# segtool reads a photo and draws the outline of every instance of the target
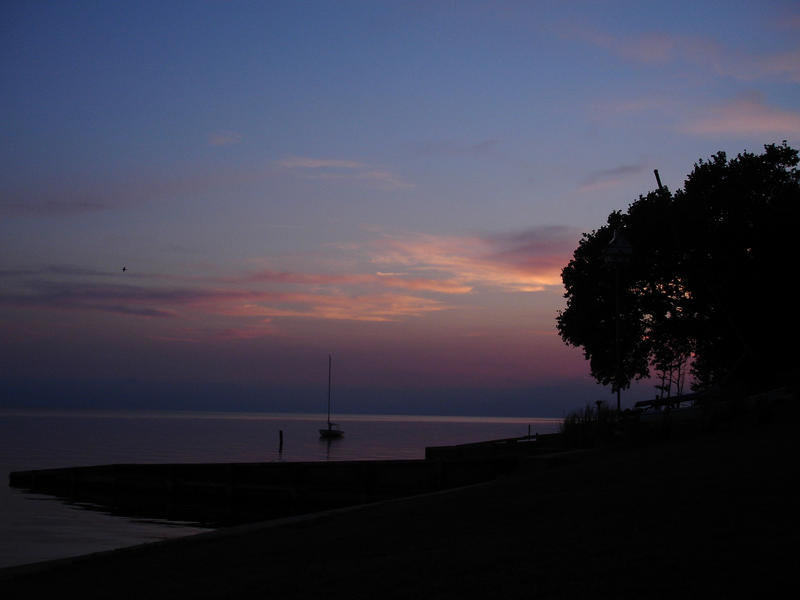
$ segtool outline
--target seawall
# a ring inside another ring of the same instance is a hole
[[[484,447],[483,452],[462,452],[452,449],[441,449],[437,459],[413,460],[250,463],[116,464],[12,472],[9,477],[9,485],[15,488],[57,496],[66,501],[91,505],[117,514],[224,525],[275,518],[447,489],[491,480],[517,469],[524,454],[509,452],[490,453]]]

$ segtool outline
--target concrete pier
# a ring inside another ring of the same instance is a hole
[[[158,464],[119,464],[12,472],[8,480],[11,487],[58,496],[67,501],[92,504],[114,513],[145,517],[192,521],[213,525],[224,525],[261,520],[429,492],[491,480],[518,467],[519,457],[486,454],[461,457],[443,451],[439,459],[418,460],[256,463]]]

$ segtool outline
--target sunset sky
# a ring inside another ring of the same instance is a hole
[[[767,142],[800,143],[800,2],[619,2],[267,1],[54,2],[4,1],[0,35],[2,137],[0,143],[0,407],[66,402],[72,405],[324,410],[328,352],[332,353],[339,411],[477,413],[554,417],[612,393],[592,383],[582,353],[561,343],[553,321],[564,300],[559,276],[582,232],[601,226],[608,214],[656,187],[653,168],[670,189],[681,187],[694,162],[715,152],[761,151]]]

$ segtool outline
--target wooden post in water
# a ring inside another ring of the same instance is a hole
[[[283,448],[283,430],[279,430],[279,454],[282,454]]]

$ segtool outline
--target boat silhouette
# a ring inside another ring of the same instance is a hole
[[[329,355],[328,386],[327,426],[325,429],[319,429],[320,438],[332,439],[342,437],[345,432],[339,428],[337,424],[331,421],[331,374],[332,358],[330,354]]]

